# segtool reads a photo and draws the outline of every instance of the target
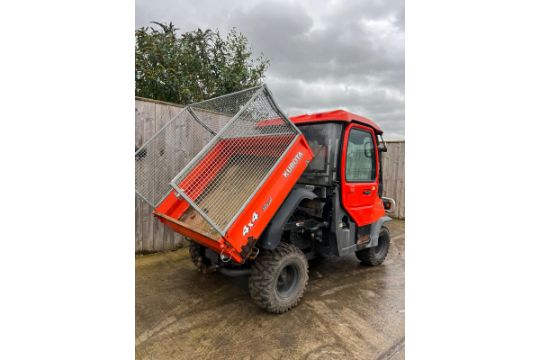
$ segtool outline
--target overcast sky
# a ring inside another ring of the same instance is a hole
[[[281,0],[267,1],[225,0],[136,0],[136,27],[149,26],[151,21],[172,22],[182,32],[200,28],[218,30],[224,34],[234,26],[247,37],[256,57],[261,52],[271,61],[265,81],[280,105],[289,116],[326,110],[345,109],[370,118],[379,124],[385,132],[385,138],[404,138],[404,0],[299,0],[295,1]]]

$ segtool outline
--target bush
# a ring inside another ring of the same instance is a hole
[[[150,27],[143,27],[136,30],[135,65],[136,95],[139,96],[182,104],[187,104],[255,86],[261,84],[265,72],[269,65],[269,61],[262,54],[254,60],[246,37],[235,29],[231,30],[224,39],[217,31],[197,29],[177,36],[177,29],[172,24],[152,23],[157,25],[157,29]]]

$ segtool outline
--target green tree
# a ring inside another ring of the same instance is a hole
[[[218,31],[200,29],[178,35],[177,30],[172,23],[166,24],[154,22],[157,28],[149,27],[143,27],[136,30],[135,64],[136,95],[149,98],[183,104],[187,104],[255,86],[261,83],[270,61],[262,55],[254,59],[246,37],[233,28],[224,39]]]

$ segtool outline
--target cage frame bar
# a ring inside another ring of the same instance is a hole
[[[188,105],[186,109],[198,123],[202,126],[214,136],[218,135],[216,133],[216,132],[211,129],[201,120],[199,118],[195,113],[191,107],[191,105]]]
[[[245,209],[267,180],[288,153],[289,151],[296,142],[302,133],[300,131],[294,124],[279,108],[276,103],[271,93],[266,86],[265,83],[262,88],[266,93],[271,104],[275,106],[278,114],[287,122],[291,124],[296,133],[296,135],[271,168],[266,174],[249,197],[232,218],[226,226],[225,231],[227,231]]]
[[[220,137],[233,123],[245,110],[249,104],[253,102],[256,97],[262,92],[264,86],[260,86],[260,87],[251,97],[244,105],[240,111],[236,113],[218,133],[200,150],[198,154],[194,156],[182,170],[170,181],[170,185],[176,184],[181,177],[198,161],[199,161],[202,156],[206,154],[207,150],[214,145],[220,140]]]

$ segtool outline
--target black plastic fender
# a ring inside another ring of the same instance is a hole
[[[388,216],[383,216],[378,220],[374,223],[372,224],[370,232],[370,241],[366,246],[366,248],[375,247],[378,245],[378,239],[380,230],[383,225],[387,222],[391,221],[392,219]]]
[[[285,200],[268,225],[259,239],[256,246],[263,249],[270,250],[275,249],[281,240],[281,236],[283,231],[283,227],[295,211],[302,200],[307,199],[313,199],[318,196],[310,190],[303,187],[294,187]]]

